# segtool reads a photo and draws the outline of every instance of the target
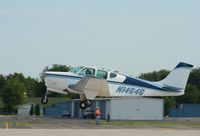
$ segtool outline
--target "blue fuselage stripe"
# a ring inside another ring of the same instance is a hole
[[[122,83],[126,84],[138,86],[141,86],[147,88],[159,90],[167,90],[161,87],[159,87],[149,83],[147,83],[138,79],[133,78],[129,77],[126,77],[126,80]]]

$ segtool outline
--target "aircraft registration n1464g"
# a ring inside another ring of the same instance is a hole
[[[96,96],[109,97],[124,97],[147,96],[178,96],[183,95],[190,72],[193,65],[181,62],[175,67],[175,69],[171,71],[167,77],[160,81],[154,82],[136,78],[129,77],[119,73],[107,70],[95,68],[96,67],[77,67],[73,68],[68,72],[59,72],[47,71],[43,73],[43,77],[47,88],[47,91],[41,101],[44,104],[48,103],[48,98],[47,96],[49,91],[65,94],[71,93],[75,93],[80,95],[81,100],[80,105],[79,103],[80,108],[84,109],[91,106],[91,102]]]

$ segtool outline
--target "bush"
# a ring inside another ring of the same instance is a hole
[[[32,103],[31,107],[29,115],[30,113],[30,115],[34,115],[34,105]]]
[[[40,114],[40,105],[38,103],[35,107],[35,115],[39,116]]]

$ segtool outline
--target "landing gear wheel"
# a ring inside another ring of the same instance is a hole
[[[43,104],[47,104],[48,102],[48,98],[44,97],[41,99],[41,103]]]
[[[85,103],[85,101],[82,101],[79,103],[79,107],[82,109],[86,109],[87,107]]]
[[[92,105],[92,101],[90,100],[84,100],[86,101],[82,101],[79,103],[79,107],[82,109],[86,109],[86,108],[91,106]]]
[[[42,105],[43,104],[47,104],[48,102],[48,93],[50,92],[46,91],[46,93],[45,93],[43,98],[41,100]]]
[[[92,105],[92,101],[90,100],[86,100],[85,101],[84,100],[86,107],[90,107]]]

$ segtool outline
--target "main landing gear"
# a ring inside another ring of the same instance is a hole
[[[47,91],[42,99],[41,100],[42,105],[43,104],[47,104],[48,102],[48,91]]]
[[[92,102],[93,101],[89,100],[85,99],[87,100],[82,101],[79,103],[79,107],[82,109],[86,109],[86,108],[91,106]]]

